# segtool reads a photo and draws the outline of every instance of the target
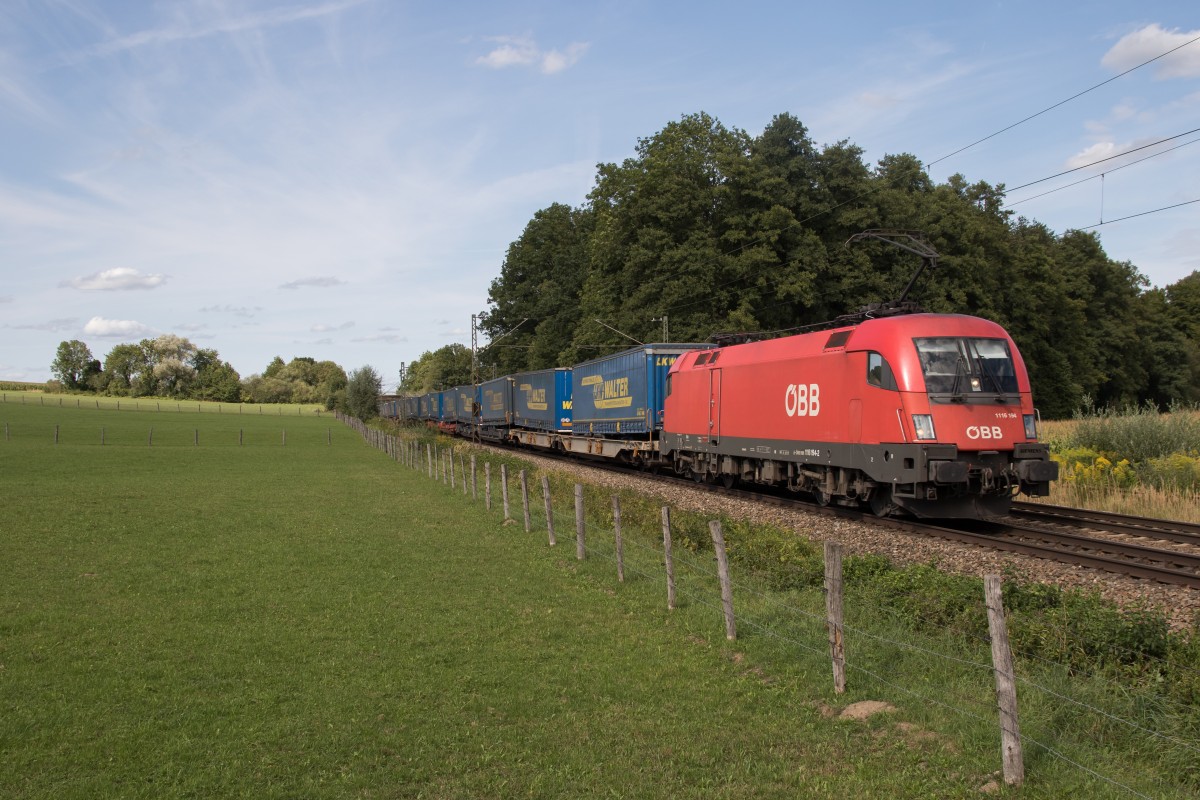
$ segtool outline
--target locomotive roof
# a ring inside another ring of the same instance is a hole
[[[967,315],[922,313],[909,315],[871,319],[854,324],[796,335],[727,346],[722,348],[710,347],[708,351],[721,350],[721,363],[751,359],[794,356],[801,354],[840,351],[855,351],[872,350],[886,352],[894,348],[896,342],[917,337],[955,337],[1010,338],[999,324],[982,318]],[[689,365],[694,360],[685,356],[679,363],[680,367]]]

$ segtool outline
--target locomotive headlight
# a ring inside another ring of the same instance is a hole
[[[1028,414],[1023,416],[1025,436],[1027,440],[1037,440],[1037,432],[1036,415]]]
[[[936,439],[933,420],[930,414],[912,415],[912,417],[917,440],[931,440]]]

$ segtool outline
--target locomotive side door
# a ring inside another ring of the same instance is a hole
[[[712,444],[717,444],[720,437],[721,376],[722,369],[710,369],[709,374],[709,406],[708,411],[709,415],[708,426],[710,439]]]

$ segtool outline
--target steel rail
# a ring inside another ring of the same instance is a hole
[[[1115,513],[1034,503],[1014,502],[1010,515],[1051,522],[1079,526],[1116,533],[1165,540],[1185,544],[1200,545],[1200,524],[1154,518],[1140,517]]]

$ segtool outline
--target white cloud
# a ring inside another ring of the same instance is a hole
[[[344,330],[354,327],[354,321],[348,321],[338,326],[322,324],[315,324],[309,329],[313,332],[330,332],[340,330]]]
[[[896,95],[892,94],[886,94],[875,91],[864,91],[857,95],[856,100],[860,103],[871,108],[882,109],[889,109],[899,104],[901,99]]]
[[[1167,30],[1155,23],[1123,36],[1103,57],[1102,64],[1112,70],[1117,72],[1129,69],[1200,37],[1200,30],[1182,31],[1177,29]],[[1160,79],[1200,76],[1200,41],[1171,53],[1156,61],[1153,66],[1155,76]]]
[[[304,8],[279,8],[240,16],[222,15],[214,21],[196,24],[184,22],[139,32],[107,41],[84,50],[65,62],[71,63],[91,57],[104,56],[156,45],[160,46],[169,45],[182,41],[202,39],[217,35],[230,35],[268,29],[311,20],[339,13],[361,4],[368,0],[343,0]]]
[[[254,316],[256,312],[261,312],[263,309],[257,306],[252,308],[248,307],[237,307],[226,305],[213,305],[200,308],[200,313],[227,313],[238,317],[249,318]]]
[[[377,334],[369,336],[350,339],[355,343],[379,343],[396,344],[406,342],[408,338],[397,334]]]
[[[588,43],[571,43],[563,53],[554,49],[543,54],[541,61],[541,71],[545,74],[554,74],[575,65],[583,56],[589,47]]]
[[[23,330],[37,330],[51,332],[63,331],[73,329],[77,326],[78,320],[74,318],[57,318],[41,323],[36,323],[4,326],[12,329]]]
[[[0,304],[8,303],[12,303],[14,300],[13,296],[5,295],[0,297]]]
[[[128,320],[111,320],[96,316],[90,319],[86,324],[83,331],[87,335],[105,338],[125,338],[148,335],[151,331],[148,327],[139,322]]]
[[[331,287],[347,283],[335,277],[326,276],[312,278],[295,280],[281,285],[279,288],[290,290],[305,287],[314,287],[318,288]]]
[[[1118,146],[1116,143],[1109,141],[1095,143],[1069,158],[1066,163],[1067,167],[1072,169],[1082,167],[1103,159],[1116,155],[1121,151],[1129,149],[1130,145]]]
[[[531,37],[493,37],[488,40],[496,42],[500,45],[487,54],[476,59],[476,63],[494,69],[499,69],[518,66],[536,66],[543,74],[556,74],[578,63],[589,47],[588,43],[575,42],[567,46],[563,52],[555,49],[542,51]]]
[[[530,39],[522,37],[494,37],[489,40],[502,43],[485,56],[476,59],[476,63],[495,69],[501,69],[512,66],[527,66],[536,62],[538,55],[536,44]]]
[[[119,267],[90,275],[71,279],[60,283],[61,288],[74,288],[85,291],[102,291],[145,290],[157,288],[166,282],[167,276],[159,274],[143,274],[133,268]]]

